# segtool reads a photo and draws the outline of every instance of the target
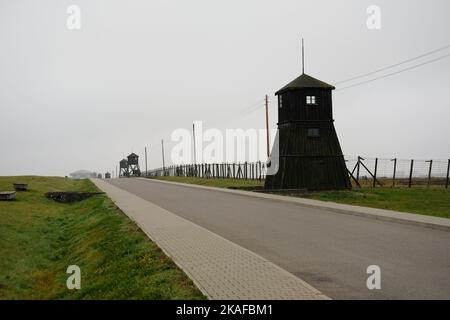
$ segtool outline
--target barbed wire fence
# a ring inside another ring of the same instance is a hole
[[[209,179],[232,179],[255,180],[259,180],[261,181],[265,179],[267,170],[266,163],[261,161],[255,162],[233,163],[212,163],[173,165],[163,168],[156,169],[143,173],[143,175],[149,177],[168,176],[191,177],[195,177]]]
[[[350,157],[346,158],[347,167],[352,176],[353,183],[362,187],[376,187],[380,186],[385,187],[408,186],[406,187],[419,186],[444,186],[448,188],[449,182],[450,160],[429,160],[407,159],[401,159],[395,158],[391,159],[362,157]]]
[[[439,186],[448,188],[449,184],[450,164],[450,159],[446,160],[431,160],[401,159],[395,158],[391,159],[354,156],[345,156],[346,164],[352,184],[356,187],[403,187],[424,186]],[[142,174],[147,177],[173,176],[184,177],[195,177],[209,179],[233,179],[256,180],[263,181],[266,177],[267,167],[265,162],[258,161],[256,162],[230,163],[211,163],[193,164],[173,165],[163,168],[154,169]]]

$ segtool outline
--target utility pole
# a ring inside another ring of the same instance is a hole
[[[164,149],[164,143],[162,138],[161,142],[162,148],[162,156],[163,166],[163,170],[165,170],[165,164]]]
[[[267,146],[267,156],[269,159],[270,155],[270,145],[269,128],[268,111],[268,96],[266,93],[265,98],[265,104],[266,122],[266,128]]]
[[[194,155],[194,164],[196,164],[196,144],[195,129],[195,123],[193,123],[193,139]]]
[[[147,165],[147,147],[145,147],[145,175],[147,175],[148,168]]]

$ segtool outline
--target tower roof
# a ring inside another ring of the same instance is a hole
[[[275,93],[275,95],[278,95],[288,91],[300,89],[313,88],[318,88],[334,90],[336,88],[335,87],[322,81],[312,77],[306,74],[303,74],[297,78]]]

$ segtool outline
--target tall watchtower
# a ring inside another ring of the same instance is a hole
[[[119,178],[120,177],[129,177],[128,163],[127,159],[122,159],[119,164],[120,166]]]
[[[332,108],[332,91],[335,87],[304,73],[277,92],[278,100],[279,167],[277,174],[266,176],[265,189],[296,189],[319,190],[331,190],[350,189],[351,185],[345,162],[335,129]]]
[[[134,176],[140,176],[141,174],[140,168],[139,165],[139,160],[138,162],[139,157],[137,154],[133,153],[132,153],[127,157],[128,167],[129,174],[130,174]]]

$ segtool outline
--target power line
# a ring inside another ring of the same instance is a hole
[[[335,81],[335,85],[340,84],[354,80],[361,78],[393,68],[404,64],[427,56],[446,49],[450,48],[450,44],[447,45],[442,47],[428,52],[423,54],[391,65],[363,74],[344,80],[336,82]]]
[[[336,91],[338,91],[350,88],[364,84],[376,81],[377,80],[391,76],[407,71],[414,69],[427,64],[441,60],[450,56],[450,53],[447,54],[439,57],[410,67],[394,72],[368,80],[344,87],[336,89]]]
[[[251,105],[240,111],[239,114],[244,114],[250,112],[252,112],[256,107],[256,109],[262,106],[264,102],[264,99],[261,99]]]
[[[242,113],[243,115],[247,115],[252,113],[264,107],[265,105],[263,101],[261,101],[260,104],[259,104],[253,108],[246,111],[247,112]]]
[[[264,100],[262,101],[256,106],[250,109],[243,114],[246,115],[247,115],[252,113],[264,107],[265,106],[264,101]],[[268,101],[269,103],[273,103],[273,101],[269,96]]]
[[[215,118],[210,121],[205,121],[209,124],[217,124],[219,121],[221,125],[222,124],[229,122],[236,119],[240,116],[243,116],[253,112],[254,111],[263,106],[264,100],[265,99],[259,99],[258,101],[246,107],[232,115],[228,116],[224,118]]]

